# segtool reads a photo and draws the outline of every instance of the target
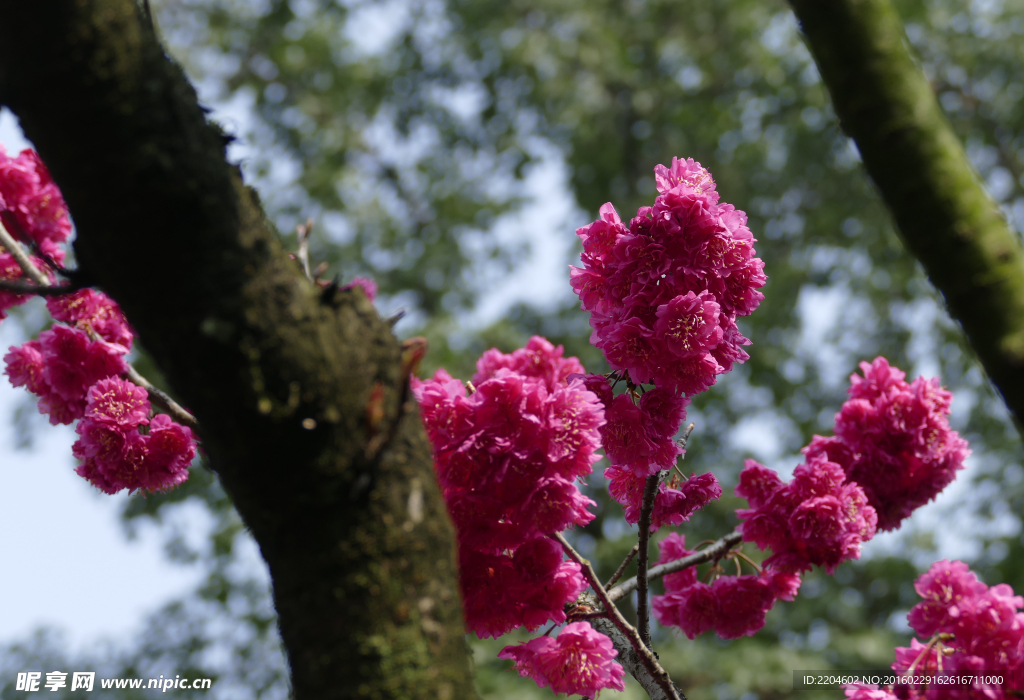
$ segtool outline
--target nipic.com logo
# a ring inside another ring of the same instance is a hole
[[[34,692],[45,691],[56,692],[63,689],[92,692],[96,685],[96,672],[76,672],[70,673],[59,671],[44,672],[36,671],[17,673],[15,691]],[[206,690],[211,688],[212,679],[206,678],[191,679],[178,676],[173,678],[161,676],[157,678],[99,678],[99,688],[104,689],[152,689],[166,692],[170,690]]]

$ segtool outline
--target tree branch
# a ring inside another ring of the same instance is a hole
[[[17,294],[41,296],[43,297],[52,296],[57,296],[74,293],[84,287],[75,284],[55,285],[47,285],[43,286],[33,283],[23,282],[19,280],[12,280],[0,279],[0,290],[8,291]]]
[[[562,545],[563,549],[570,558],[581,566],[582,571],[598,599],[608,613],[610,622],[629,642],[645,670],[656,682],[668,700],[682,700],[666,671],[662,668],[654,654],[641,640],[636,629],[628,623],[614,604],[601,584],[589,561],[585,560],[565,539],[559,532],[550,536]],[[593,620],[592,625],[600,624],[600,620]]]
[[[651,568],[648,572],[648,580],[655,580],[663,576],[680,571],[686,568],[710,561],[719,559],[742,540],[742,533],[735,531],[726,535],[704,549],[681,559]],[[610,589],[607,594],[609,599],[614,602],[637,590],[638,580],[634,577]]]
[[[636,577],[637,585],[637,616],[640,639],[648,648],[652,647],[650,635],[649,618],[648,588],[649,543],[651,524],[651,515],[659,485],[666,472],[662,471],[657,474],[647,477],[642,498],[641,511],[638,522],[639,533],[638,538],[638,572]]]
[[[628,565],[637,554],[639,550],[639,544],[635,544],[620,565],[607,582],[604,584],[606,589],[608,589],[614,585],[621,577]]]
[[[7,231],[2,222],[0,222],[0,243],[14,258],[25,274],[41,287],[46,287],[50,285],[50,279],[37,268],[32,262],[30,258],[11,234]]]
[[[1024,250],[982,185],[936,99],[929,83],[909,52],[901,21],[889,0],[790,0],[845,132],[855,140],[865,167],[888,207],[909,250],[920,260],[930,279],[945,298],[951,316],[959,322],[983,366],[1020,427],[1024,409]]]

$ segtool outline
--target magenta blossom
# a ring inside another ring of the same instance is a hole
[[[700,393],[715,383],[717,376],[748,357],[741,348],[750,342],[737,330],[735,318],[751,314],[763,297],[758,289],[766,283],[762,261],[754,256],[754,239],[746,223],[746,216],[730,205],[720,203],[711,175],[695,161],[674,159],[670,168],[660,165],[654,168],[659,191],[653,207],[642,207],[626,228],[611,203],[600,207],[601,219],[576,231],[583,244],[582,268],[571,268],[571,282],[593,327],[592,343],[603,351],[612,368],[626,373],[635,384],[653,383],[671,392]]]
[[[582,695],[595,698],[602,689],[624,690],[623,678],[625,674],[624,668],[613,660],[618,655],[610,639],[583,622],[568,624],[555,639],[544,636],[516,646],[505,647],[499,654],[499,658],[514,660],[520,675],[530,677],[541,687],[550,687],[555,694]]]

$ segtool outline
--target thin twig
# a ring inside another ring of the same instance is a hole
[[[134,384],[147,390],[151,403],[161,408],[174,419],[194,430],[198,430],[199,424],[194,416],[178,404],[168,395],[156,387],[147,379],[140,374],[132,365],[128,364],[125,376]],[[87,332],[93,341],[102,340],[94,330],[88,327]]]
[[[42,287],[50,285],[50,279],[39,270],[32,262],[21,246],[0,222],[0,244],[10,253],[26,275],[31,278],[34,282]]]
[[[606,589],[611,588],[620,578],[629,564],[639,551],[639,544],[635,544],[618,568],[605,585]]]
[[[728,551],[742,540],[742,533],[735,531],[724,536],[706,549],[674,561],[651,568],[647,574],[648,582],[669,574],[709,561],[721,559]],[[616,586],[607,592],[611,601],[619,600],[637,589],[637,579],[634,577]]]
[[[297,227],[298,249],[296,256],[302,265],[305,275],[311,281],[315,280],[310,269],[309,255],[309,236],[313,227],[313,219],[307,219],[306,223]]]
[[[565,539],[559,532],[550,536],[560,543],[569,558],[581,566],[582,572],[587,579],[595,593],[609,615],[611,621],[629,640],[640,659],[645,669],[657,682],[669,700],[682,700],[671,681],[667,672],[661,666],[651,650],[642,642],[636,629],[627,622],[609,597],[609,595],[598,579],[589,561],[583,558]]]
[[[83,286],[72,283],[63,285],[49,285],[41,286],[34,283],[25,282],[18,280],[0,280],[0,290],[8,291],[17,294],[24,294],[40,296],[56,296],[73,293],[83,288]]]
[[[661,480],[666,472],[662,471],[647,477],[643,493],[641,511],[638,524],[639,529],[637,587],[637,616],[640,639],[649,649],[652,645],[650,636],[649,619],[648,592],[649,542],[651,527],[651,517],[656,497]]]
[[[146,389],[152,403],[160,407],[179,423],[183,424],[194,430],[198,430],[199,424],[195,417],[164,392],[154,386],[149,380],[144,377],[132,366],[128,364],[127,378],[133,383]]]

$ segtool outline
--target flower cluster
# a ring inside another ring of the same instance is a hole
[[[100,339],[93,340],[82,330],[59,324],[40,334],[38,339],[29,341],[20,346],[11,347],[4,358],[7,374],[13,386],[24,387],[39,398],[38,411],[49,416],[50,424],[70,424],[85,415],[87,392],[96,382],[125,372],[129,368],[123,357],[129,350],[126,346]]]
[[[776,473],[753,460],[747,460],[736,488],[736,494],[747,499],[751,508],[737,510],[744,541],[754,542],[762,550],[769,546],[774,553],[764,563],[778,570],[795,573],[812,569],[812,565],[823,566],[830,573],[843,561],[859,558],[862,543],[871,539],[876,532],[877,514],[869,504],[863,490],[855,483],[847,482],[842,467],[819,456],[811,456],[795,470],[793,479],[785,485]]]
[[[133,345],[134,334],[117,303],[99,291],[87,289],[48,298],[47,307],[56,324],[33,340],[9,349],[4,358],[6,373],[14,387],[23,387],[38,397],[38,409],[55,425],[80,421],[76,429],[80,437],[73,447],[74,454],[84,462],[75,471],[108,494],[122,490],[164,490],[187,480],[189,466],[196,453],[192,431],[161,414],[151,418],[147,391],[118,378],[130,369],[124,358]],[[44,259],[31,257],[36,267],[44,270],[65,260],[62,246],[71,234],[71,224],[62,195],[35,151],[27,150],[12,160],[0,147],[0,222],[10,234],[35,249]],[[26,276],[11,253],[0,247],[0,279],[18,279]],[[5,317],[4,311],[29,297],[0,291],[0,320]]]
[[[816,436],[804,452],[810,456],[822,455],[843,467],[848,479],[860,485],[878,515],[878,526],[884,530],[893,530],[917,508],[931,500],[954,479],[970,452],[966,441],[950,428],[948,421],[952,394],[940,387],[938,379],[917,378],[910,384],[904,381],[905,373],[889,365],[885,358],[879,357],[871,363],[860,363],[864,376],[852,375],[849,398],[835,418],[835,437]]]
[[[778,599],[793,601],[802,582],[798,575],[766,566],[758,575],[724,576],[717,578],[710,584],[698,581],[696,567],[690,567],[664,577],[665,594],[652,597],[652,612],[661,625],[678,627],[691,639],[712,629],[723,639],[734,639],[754,634],[764,626],[766,614]],[[686,549],[684,536],[673,532],[659,543],[659,564],[664,564],[684,558],[694,552]]]
[[[15,238],[31,244],[42,254],[59,264],[63,262],[65,254],[60,246],[71,234],[71,225],[64,199],[45,166],[34,151],[26,149],[14,159],[8,156],[0,145],[0,222]],[[13,280],[25,275],[11,253],[0,246],[0,279]],[[27,301],[27,296],[0,290],[0,320],[6,317],[5,310]],[[47,269],[46,261],[33,255],[32,261],[38,269]]]
[[[601,349],[613,369],[627,371],[634,384],[650,383],[692,396],[709,388],[720,374],[749,357],[741,348],[749,343],[736,326],[736,317],[750,315],[764,296],[757,290],[766,283],[762,261],[755,257],[754,239],[746,223],[746,214],[720,202],[712,176],[697,162],[673,158],[671,169],[659,164],[655,170],[658,193],[653,207],[642,207],[626,227],[610,203],[600,207],[601,219],[576,231],[583,243],[582,268],[571,268],[572,287],[591,316],[592,343]]]
[[[951,684],[934,682],[919,694],[932,700],[982,698],[993,700],[1019,695],[1024,688],[1024,609],[1024,597],[1016,595],[1010,586],[1003,584],[990,587],[980,581],[964,562],[940,560],[915,581],[915,589],[923,599],[908,614],[908,623],[926,643],[913,639],[910,647],[896,648],[893,670],[914,673],[950,673],[997,672],[1004,680],[1003,685],[991,685],[980,682]],[[847,687],[847,697],[857,700],[890,700],[907,688],[881,689],[859,685]]]
[[[119,378],[99,380],[88,390],[85,415],[76,428],[79,438],[72,447],[73,454],[83,462],[75,471],[105,493],[114,494],[123,489],[153,491],[166,490],[187,480],[188,468],[195,456],[195,447],[191,430],[174,422],[166,414],[159,414],[149,419],[150,405],[146,390]]]
[[[612,661],[618,654],[608,637],[596,631],[584,622],[567,624],[555,640],[545,635],[520,645],[507,647],[499,653],[499,658],[514,660],[520,675],[532,677],[540,687],[551,687],[553,692],[594,697],[603,689],[608,688],[624,691],[623,679],[625,672],[622,666]]]
[[[685,417],[689,398],[660,387],[649,388],[635,404],[632,392],[613,397],[610,381],[601,375],[580,375],[571,379],[581,379],[586,387],[600,398],[605,408],[605,424],[601,429],[602,444],[610,463],[604,473],[609,482],[609,491],[616,502],[623,506],[627,523],[638,523],[646,478],[672,467],[683,450],[673,439]],[[715,476],[709,473],[669,485],[660,482],[652,513],[652,531],[666,525],[677,526],[688,520],[694,512],[721,496],[722,491]]]
[[[412,383],[433,448],[436,473],[459,537],[460,577],[468,627],[481,636],[497,636],[519,626],[534,628],[548,620],[565,621],[564,608],[585,586],[578,564],[562,560],[561,548],[547,536],[575,525],[584,525],[594,519],[587,507],[594,505],[572,482],[591,472],[605,415],[600,400],[578,380],[567,381],[568,376],[584,371],[576,358],[562,358],[563,349],[535,336],[526,347],[507,355],[491,349],[480,360],[470,389],[440,369],[432,379]]]

